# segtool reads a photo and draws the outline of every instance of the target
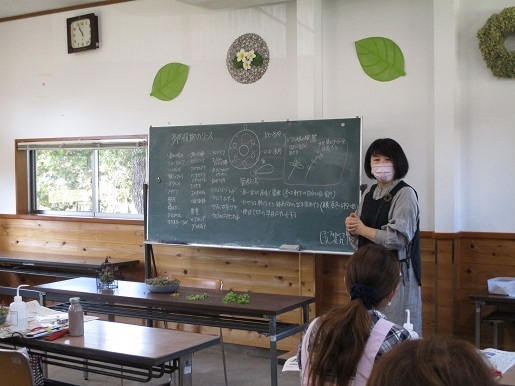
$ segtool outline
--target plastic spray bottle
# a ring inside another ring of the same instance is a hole
[[[17,294],[14,298],[14,302],[11,303],[9,309],[9,315],[10,319],[11,331],[16,332],[25,331],[28,327],[28,317],[27,304],[22,301],[22,296],[20,296],[20,287],[28,286],[30,285],[19,285],[17,288]]]
[[[410,323],[410,310],[408,309],[406,309],[407,317],[407,322],[402,326],[407,330],[408,330],[411,336],[411,339],[419,339],[419,336],[417,332],[413,330],[413,325],[414,324]]]

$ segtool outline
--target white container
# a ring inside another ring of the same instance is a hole
[[[488,280],[488,289],[489,293],[499,295],[506,295],[510,296],[515,297],[515,277],[499,277],[493,278]]]
[[[20,287],[27,286],[29,285],[21,285],[17,287],[17,294],[14,298],[14,302],[11,303],[9,309],[10,327],[12,332],[19,332],[27,330],[28,326],[28,315],[27,304],[22,301],[22,297],[19,294]]]
[[[84,336],[84,314],[83,309],[80,303],[80,297],[71,297],[70,300],[70,304],[68,313],[69,329],[69,336]]]
[[[419,336],[417,332],[413,330],[413,325],[410,321],[410,311],[411,310],[407,309],[405,311],[407,314],[407,322],[403,324],[403,327],[410,333],[411,339],[419,339]]]

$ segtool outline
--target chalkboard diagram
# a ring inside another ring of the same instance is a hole
[[[345,233],[344,218],[357,209],[359,201],[361,141],[361,120],[357,118],[324,120],[246,123],[169,127],[151,127],[149,138],[149,183],[146,239],[151,242],[265,249],[275,249],[285,245],[298,247],[303,251],[332,252],[352,252]]]
[[[245,129],[234,135],[229,146],[229,158],[232,165],[238,169],[248,169],[255,165],[258,161],[260,153],[259,138],[253,131],[247,129],[245,124]]]
[[[281,139],[284,143],[268,147],[275,149],[274,153],[279,153],[283,149],[284,156],[262,157],[260,164],[252,170],[252,175],[257,179],[282,179],[286,185],[320,186],[329,186],[341,183],[345,168],[348,150],[348,142],[342,138],[319,138],[315,136],[286,138],[285,134],[281,134]]]

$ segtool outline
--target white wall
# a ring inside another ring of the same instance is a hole
[[[462,229],[472,231],[515,232],[515,79],[498,79],[493,76],[483,60],[478,47],[477,32],[492,14],[498,13],[507,7],[515,7],[514,0],[491,0],[489,1],[475,1],[461,8],[458,20],[459,36],[458,40],[459,56],[459,70],[461,105],[460,113],[461,121],[460,129],[462,141],[461,155],[462,173],[461,177],[462,195],[462,209],[461,213]],[[511,44],[511,50],[515,49],[515,45]]]
[[[422,229],[440,232],[473,231],[496,232],[515,232],[514,173],[510,168],[515,164],[513,97],[515,80],[498,80],[491,75],[480,55],[475,34],[491,14],[513,5],[513,0],[492,0],[487,2],[447,0],[299,0],[238,10],[209,11],[169,0],[139,0],[132,2],[0,23],[0,139],[3,146],[0,156],[0,213],[15,213],[14,138],[135,134],[148,133],[148,126],[363,116],[364,148],[375,138],[388,136],[398,140],[405,149],[412,166],[406,180],[419,192],[422,215]],[[367,77],[360,67],[354,49],[354,41],[371,36],[385,36],[396,42],[404,53],[407,75],[392,82],[377,82]],[[226,51],[237,37],[248,32],[257,33],[266,41],[270,52],[269,69],[260,81],[243,86],[232,79],[225,66]],[[98,14],[100,23],[100,49],[71,55],[66,52],[66,18],[90,12]],[[190,65],[190,74],[183,92],[174,101],[164,102],[149,96],[153,79],[159,68],[172,61]]]

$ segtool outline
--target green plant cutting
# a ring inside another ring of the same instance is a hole
[[[233,303],[246,304],[250,302],[250,296],[246,293],[241,294],[237,294],[231,291],[231,292],[227,293],[222,300],[225,303]]]
[[[193,294],[186,297],[187,300],[192,300],[194,301],[203,300],[207,298],[208,298],[209,295],[207,293],[203,293],[201,294]]]

